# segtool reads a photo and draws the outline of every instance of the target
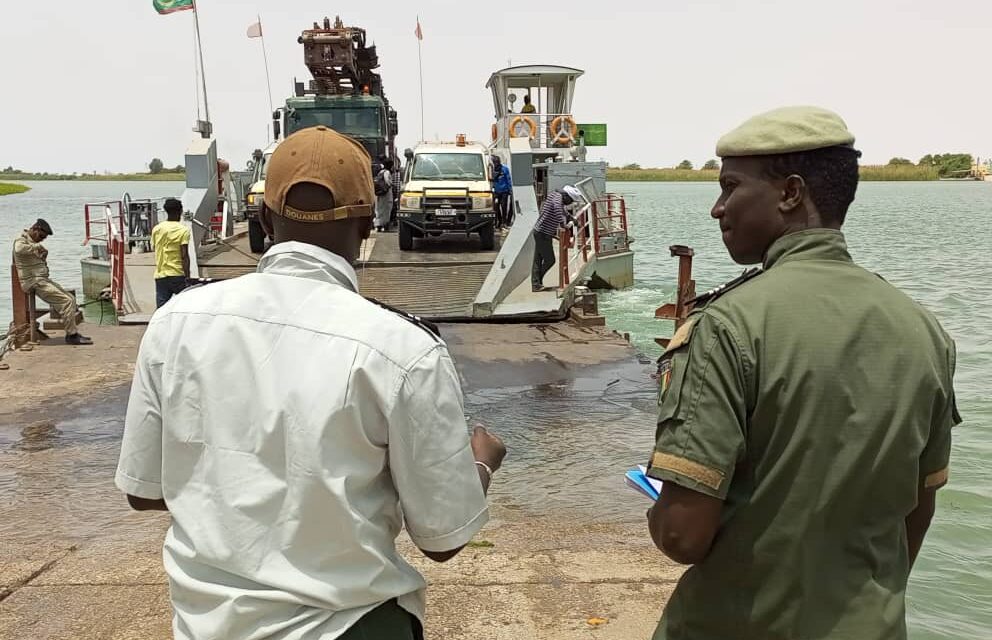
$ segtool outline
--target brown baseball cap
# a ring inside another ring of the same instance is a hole
[[[371,159],[362,145],[352,139],[324,126],[317,126],[304,129],[289,136],[277,147],[269,161],[265,184],[264,203],[274,215],[300,222],[321,223],[351,218],[372,217],[374,208],[374,192],[371,173]],[[286,196],[291,188],[299,183],[313,183],[327,188],[334,196],[335,208],[322,211],[302,211],[285,205]]]

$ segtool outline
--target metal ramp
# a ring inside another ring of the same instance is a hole
[[[472,306],[498,254],[499,242],[497,237],[497,248],[491,251],[482,250],[477,235],[470,238],[458,235],[415,240],[415,251],[399,251],[396,233],[381,233],[376,235],[375,243],[366,259],[358,264],[357,271],[361,293],[389,305],[431,320],[467,319],[472,316]]]

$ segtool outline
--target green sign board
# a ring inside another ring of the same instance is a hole
[[[584,133],[584,138],[586,146],[607,146],[607,124],[603,123],[599,124],[577,124],[577,129]]]

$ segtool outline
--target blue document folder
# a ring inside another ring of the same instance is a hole
[[[646,466],[640,465],[635,469],[629,470],[625,475],[624,480],[626,484],[640,493],[653,500],[657,500],[660,494],[662,486],[662,481],[646,476]]]

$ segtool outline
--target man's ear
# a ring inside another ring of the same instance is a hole
[[[779,206],[779,211],[784,214],[789,214],[795,211],[802,203],[805,197],[807,188],[803,177],[795,174],[786,177]]]
[[[271,238],[274,237],[274,231],[272,221],[271,212],[265,204],[263,203],[259,213],[259,220],[260,224],[267,236]]]

